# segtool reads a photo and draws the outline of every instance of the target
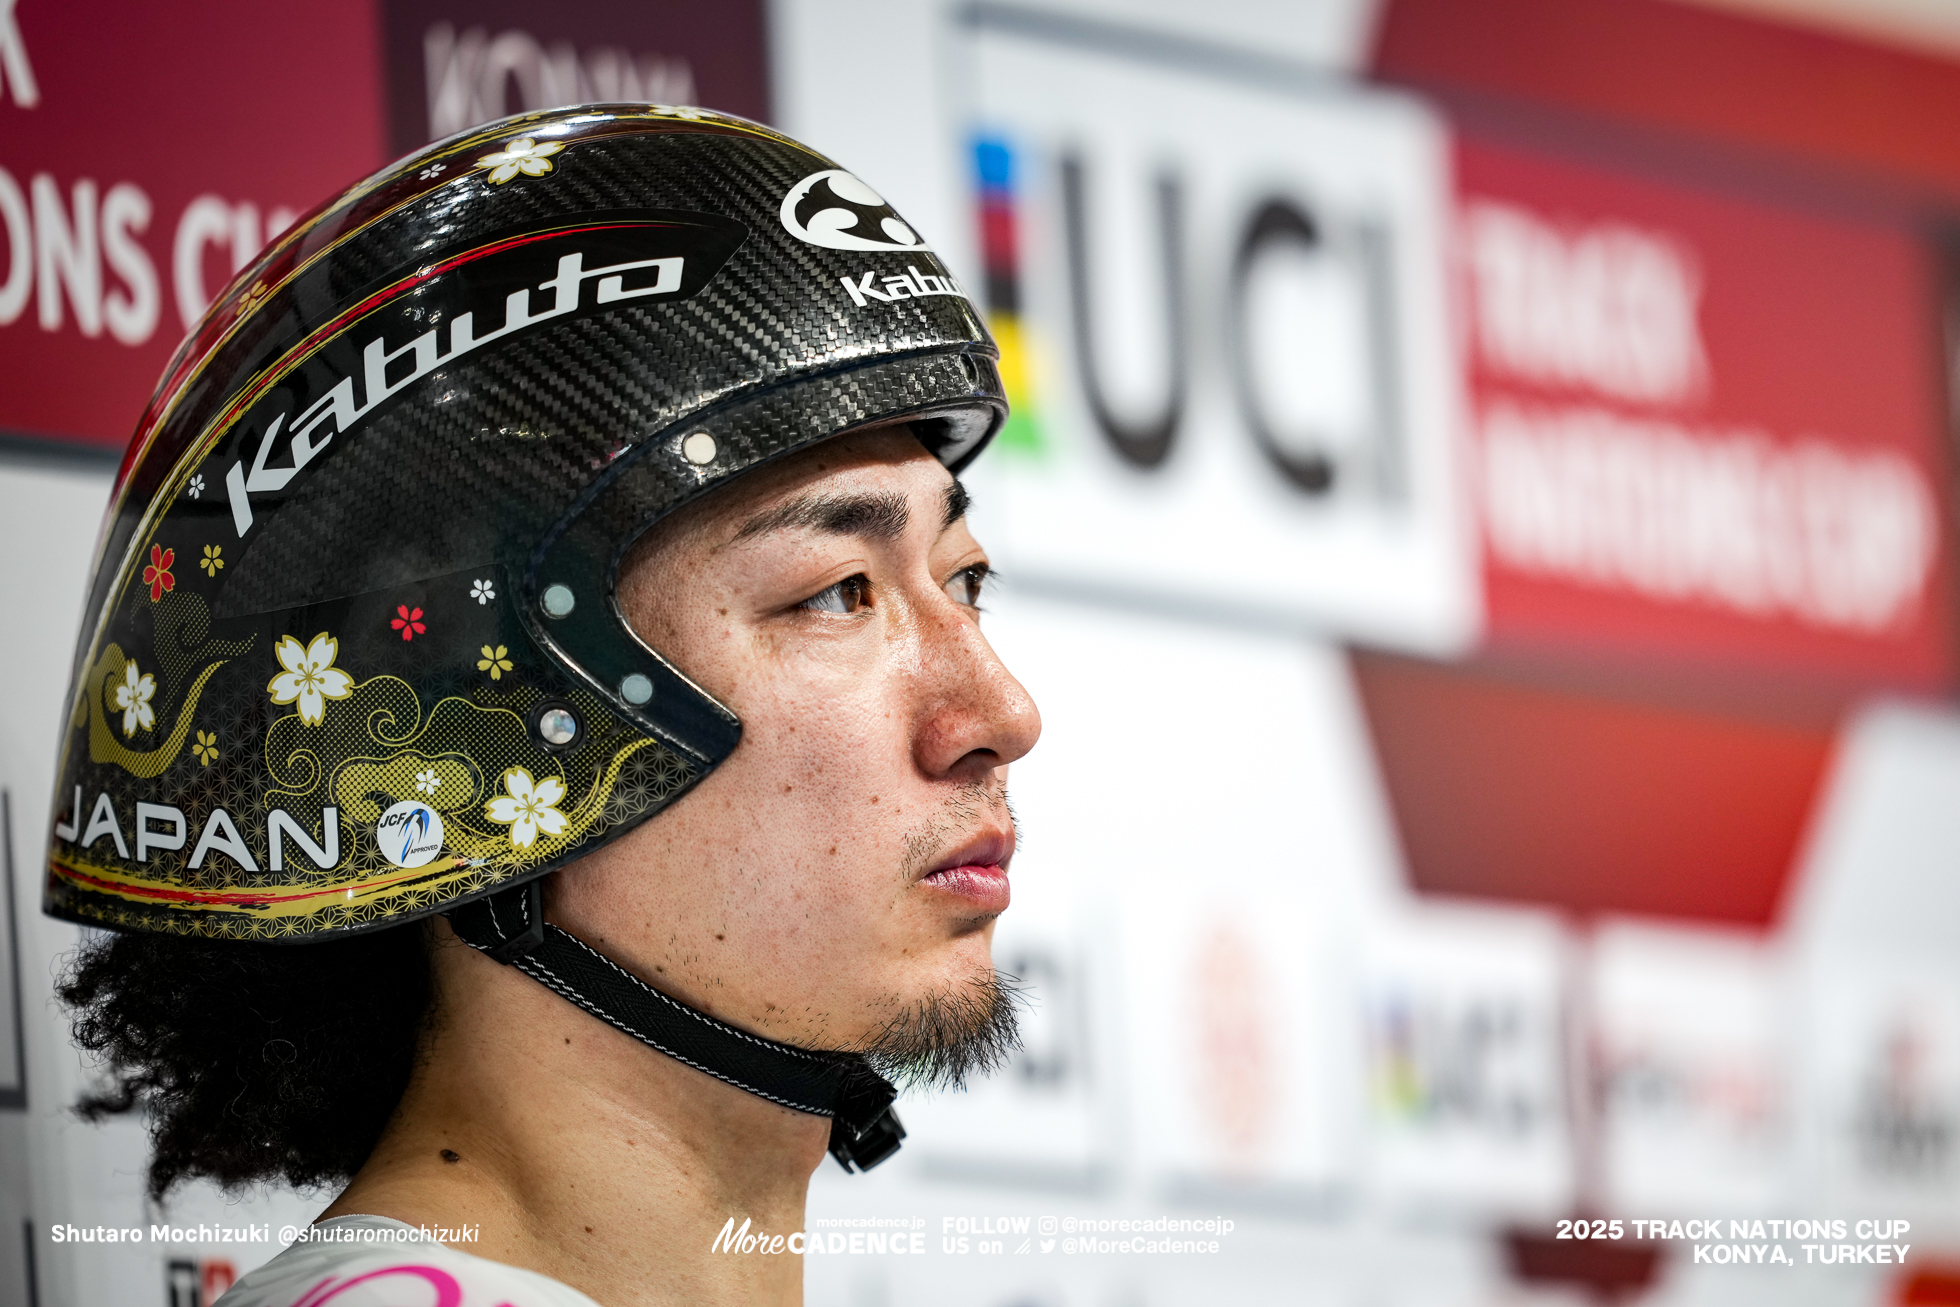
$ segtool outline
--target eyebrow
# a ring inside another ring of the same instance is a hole
[[[910,522],[910,510],[904,495],[893,493],[864,495],[809,495],[790,500],[750,519],[736,533],[731,544],[786,529],[813,530],[832,535],[859,536],[892,541],[903,535]],[[964,517],[971,504],[971,496],[956,480],[946,487],[943,496],[942,532]]]
[[[944,504],[941,531],[948,529],[965,516],[972,503],[971,496],[961,482],[955,479],[944,490]]]

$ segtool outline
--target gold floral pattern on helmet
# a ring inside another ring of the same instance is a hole
[[[133,736],[138,729],[151,730],[155,722],[155,713],[151,704],[156,688],[153,676],[146,673],[140,675],[136,661],[132,659],[126,663],[124,681],[114,690],[114,701],[117,708],[123,711],[122,728],[125,736]]]
[[[307,725],[319,725],[324,717],[325,700],[346,698],[353,685],[353,676],[333,666],[338,650],[338,641],[321,631],[304,647],[291,635],[284,636],[273,652],[285,670],[268,681],[267,689],[275,705],[297,704],[300,719]]]
[[[504,673],[513,670],[513,663],[508,656],[508,650],[505,645],[499,644],[493,647],[487,644],[481,647],[481,656],[476,664],[479,671],[487,671],[492,680],[499,680]]]
[[[563,834],[568,826],[567,817],[554,806],[565,797],[566,787],[559,778],[549,776],[536,781],[525,767],[513,766],[502,777],[506,793],[492,798],[485,804],[484,813],[490,820],[510,826],[510,839],[515,848],[526,849],[535,843],[541,833],[553,836]]]
[[[486,180],[493,185],[501,185],[520,175],[539,177],[552,171],[551,156],[563,150],[565,145],[555,141],[539,142],[528,136],[509,141],[502,151],[479,157],[476,166],[489,169]]]

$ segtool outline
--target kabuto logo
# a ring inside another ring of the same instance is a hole
[[[741,223],[713,214],[635,209],[592,214],[575,224],[555,229],[517,230],[431,256],[422,268],[373,301],[345,310],[327,327],[335,333],[312,353],[297,354],[294,363],[233,426],[231,438],[215,457],[231,464],[221,477],[238,537],[244,539],[267,506],[275,510],[289,496],[291,483],[338,438],[346,438],[422,380],[474,354],[556,321],[691,298],[711,281],[748,234]]]
[[[930,249],[878,193],[846,170],[834,169],[811,174],[794,185],[784,198],[779,212],[783,227],[800,240],[826,248],[856,251],[923,251]]]
[[[444,828],[440,815],[427,805],[415,800],[405,800],[394,805],[382,814],[375,831],[377,844],[384,857],[396,866],[413,869],[425,865],[439,855],[443,848]]]

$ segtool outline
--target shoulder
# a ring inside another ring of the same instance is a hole
[[[334,1219],[309,1228],[307,1236],[238,1281],[220,1300],[216,1307],[428,1307],[432,1302],[454,1307],[600,1307],[592,1299],[553,1278],[479,1257],[418,1236],[412,1227],[385,1218],[359,1216]]]

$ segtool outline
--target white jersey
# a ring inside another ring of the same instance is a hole
[[[218,1307],[445,1307],[600,1307],[591,1298],[550,1277],[465,1253],[426,1237],[416,1228],[388,1218],[361,1215],[336,1218],[316,1224],[301,1239],[239,1281],[219,1299]]]

